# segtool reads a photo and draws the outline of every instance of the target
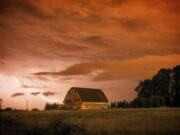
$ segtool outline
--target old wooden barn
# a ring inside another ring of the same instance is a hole
[[[84,88],[74,87],[72,87],[67,93],[66,97],[65,95],[64,103],[65,107],[71,109],[83,109],[81,110],[90,109],[108,109],[108,100],[107,98],[101,89]]]

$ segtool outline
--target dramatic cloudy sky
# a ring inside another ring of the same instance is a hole
[[[64,97],[69,88],[73,86],[83,87],[102,88],[110,101],[121,100],[132,100],[136,95],[134,89],[140,80],[151,78],[161,68],[171,68],[180,63],[180,0],[0,0],[0,96],[3,100],[3,107],[10,107],[24,109],[28,99],[30,108],[43,108],[46,102],[55,102],[62,103]]]

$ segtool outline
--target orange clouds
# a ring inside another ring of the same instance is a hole
[[[120,60],[138,57],[142,57],[146,55],[160,55],[179,54],[180,52],[179,46],[180,42],[179,37],[180,34],[178,29],[180,29],[179,23],[180,23],[178,6],[180,5],[179,1],[170,2],[167,0],[162,1],[158,0],[149,1],[143,0],[105,0],[101,1],[97,0],[91,0],[83,1],[79,0],[75,1],[53,0],[54,1],[46,0],[35,1],[27,0],[29,1],[17,0],[1,1],[1,11],[0,18],[2,18],[0,22],[0,27],[2,30],[0,33],[1,46],[0,47],[0,54],[1,62],[4,59],[23,59],[21,56],[28,60],[37,61],[37,59],[69,59],[84,60],[121,59]],[[22,19],[17,19],[20,15]]]
[[[99,81],[109,80],[128,79],[136,79],[151,78],[159,69],[164,68],[171,68],[179,64],[180,62],[180,55],[168,55],[166,56],[148,56],[135,59],[126,60],[122,61],[100,61],[84,63],[76,64],[70,67],[63,71],[57,72],[43,72],[35,73],[35,75],[56,75],[65,76],[84,75],[91,75],[91,73],[98,71],[102,71],[97,73],[93,78],[94,80]]]
[[[6,88],[10,83],[11,85],[4,97],[8,97],[9,90],[13,92],[9,94],[9,97],[20,89],[22,93],[30,89],[30,93],[20,98],[32,98],[36,99],[42,96],[48,98],[52,97],[55,92],[55,96],[62,101],[66,91],[69,87],[74,85],[78,86],[89,87],[93,86],[100,87],[106,86],[105,89],[112,89],[116,94],[110,93],[109,99],[128,98],[128,93],[131,98],[135,95],[132,91],[139,79],[150,78],[161,68],[170,68],[180,63],[179,59],[180,51],[180,0],[113,0],[0,0],[0,82],[2,82],[4,76],[15,77],[12,82],[6,81],[0,84],[0,92],[7,90]],[[21,80],[22,84],[16,81]],[[125,79],[127,81],[120,82]]]

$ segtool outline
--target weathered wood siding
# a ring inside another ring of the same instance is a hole
[[[75,91],[77,90],[70,90],[67,94],[64,100],[64,103],[67,108],[72,109],[70,108],[75,109],[81,109],[82,103],[80,98],[77,92]]]

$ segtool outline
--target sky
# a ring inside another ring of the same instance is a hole
[[[36,108],[43,109],[47,102],[53,103],[54,102],[61,104],[68,90],[72,87],[79,87],[98,88],[102,89],[110,101],[128,100],[129,101],[136,97],[136,92],[134,91],[140,80],[150,79],[162,68],[172,68],[180,63],[180,0],[85,0],[0,0],[0,96],[3,99],[2,108],[10,107],[18,109],[25,109],[27,100],[29,103],[29,109]]]

